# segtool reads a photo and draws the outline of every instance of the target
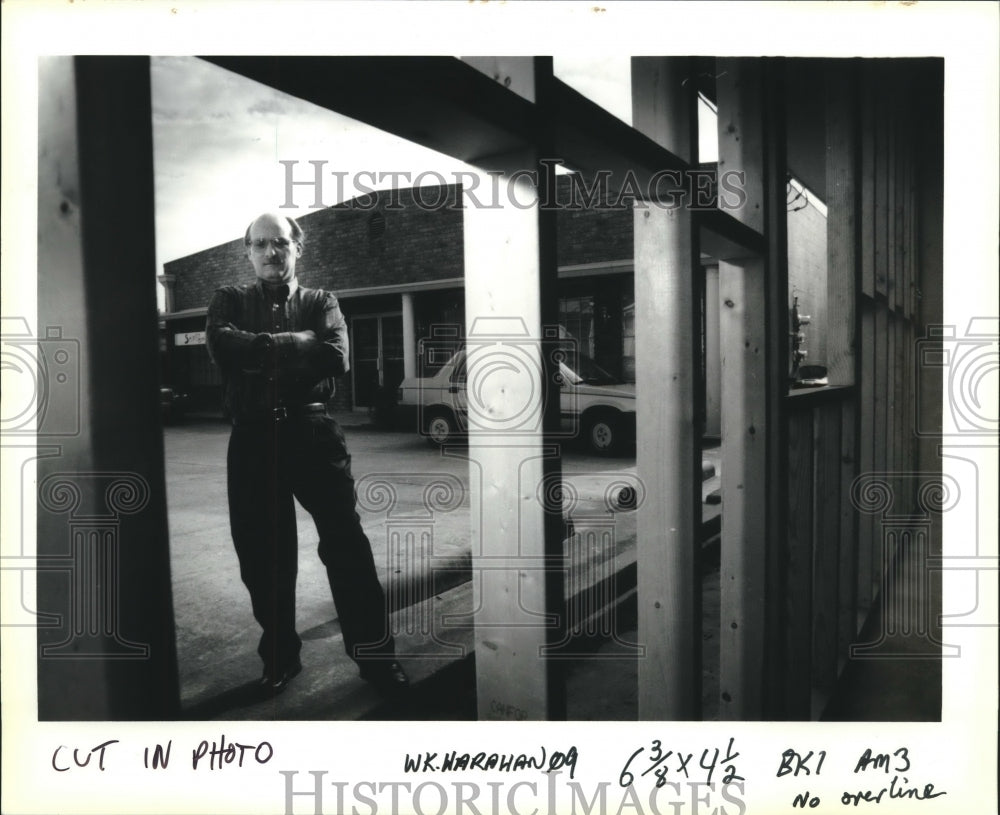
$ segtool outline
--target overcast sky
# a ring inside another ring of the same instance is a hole
[[[454,172],[468,168],[463,163],[247,79],[193,57],[153,57],[152,83],[158,275],[166,262],[239,237],[252,217],[261,212],[279,208],[285,201],[285,168],[279,160],[297,161],[295,179],[312,179],[311,160],[327,160],[326,171],[345,171],[351,179],[357,172],[409,172],[413,178],[426,171],[435,171],[449,180]],[[623,119],[630,122],[629,56],[588,59],[555,59],[556,75]],[[305,215],[314,199],[310,188],[297,187],[292,200],[302,207],[283,210],[294,216]],[[322,202],[328,206],[339,202],[335,178],[325,177]],[[346,185],[343,198],[357,194]],[[161,307],[163,289],[157,286]]]
[[[296,179],[312,178],[311,160],[328,160],[327,169],[355,173],[363,170],[420,172],[431,168],[446,175],[464,164],[301,100],[291,97],[192,57],[165,57],[152,60],[153,114],[158,272],[162,273],[163,263],[240,236],[251,218],[263,211],[278,209],[285,201],[285,168],[279,160],[297,160]],[[298,187],[292,200],[303,207],[284,210],[294,216],[305,214],[314,197],[309,189]],[[323,188],[323,204],[338,204],[335,179],[330,175]]]

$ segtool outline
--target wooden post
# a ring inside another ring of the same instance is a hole
[[[889,170],[888,115],[884,107],[885,102],[884,93],[880,94],[883,73],[877,66],[869,73],[869,78],[878,83],[873,92],[875,101],[874,120],[874,190],[873,207],[874,279],[875,293],[886,296],[888,289],[888,215],[887,211]]]
[[[766,487],[765,545],[767,577],[767,611],[764,621],[772,635],[766,638],[763,659],[766,686],[764,715],[770,718],[786,715],[787,701],[781,691],[783,676],[794,656],[784,649],[779,630],[791,622],[780,618],[780,600],[786,589],[787,573],[783,561],[788,532],[787,517],[787,497],[790,489],[788,391],[789,340],[787,198],[787,122],[785,80],[788,67],[784,59],[769,59],[762,62],[761,141],[763,145],[762,179],[764,188],[764,232],[767,248],[764,283],[766,309],[764,318],[767,341],[763,373],[767,390],[766,468],[762,471]]]
[[[907,438],[912,432],[912,426],[909,422],[910,412],[910,405],[906,400],[906,389],[910,376],[907,360],[908,336],[909,321],[904,319],[901,312],[897,312],[895,346],[893,363],[895,374],[895,402],[896,406],[895,433],[895,469],[901,474],[914,472],[914,462],[908,453]],[[904,482],[900,484],[900,489],[907,495],[905,511],[914,511],[912,503],[917,498],[912,489],[912,482]]]
[[[536,150],[529,149],[494,159],[492,165],[505,171],[500,186],[506,192],[500,208],[477,208],[475,200],[465,195],[464,229],[469,445],[477,689],[479,719],[565,719],[565,690],[556,671],[560,663],[545,657],[546,647],[561,641],[566,622],[563,618],[562,565],[561,507],[549,508],[537,498],[546,479],[559,478],[558,447],[545,444],[545,429],[557,427],[559,390],[546,349],[545,325],[555,328],[554,213],[539,209],[539,188],[522,172],[538,169]],[[551,60],[525,60],[506,66],[530,74],[518,78],[520,85],[533,80],[539,100],[545,99],[542,84],[551,80]],[[483,176],[485,187],[493,181]]]
[[[841,656],[845,654],[857,631],[857,579],[859,564],[859,539],[860,525],[858,515],[851,502],[851,486],[858,473],[857,456],[858,399],[856,395],[842,402],[841,421],[841,446],[839,503],[840,501],[839,587],[838,632],[837,653]]]
[[[896,231],[896,184],[898,160],[896,114],[895,106],[896,100],[892,66],[888,66],[882,109],[885,116],[886,151],[885,162],[885,202],[886,236],[885,243],[886,261],[885,265],[886,271],[885,296],[891,311],[895,310],[897,297],[899,292],[896,279],[899,258],[898,245],[898,235]]]
[[[813,602],[812,581],[813,568],[814,468],[814,447],[812,410],[801,409],[790,411],[788,433],[788,470],[795,476],[790,478],[787,498],[788,524],[784,556],[787,570],[783,596],[777,601],[783,604],[785,657],[782,680],[784,693],[782,718],[807,719],[811,712],[811,667]]]
[[[870,70],[862,69],[860,81],[860,112],[861,126],[860,139],[861,165],[860,236],[861,274],[860,289],[863,294],[873,298],[875,294],[875,208],[876,122],[872,84]]]
[[[720,346],[722,357],[722,429],[723,451],[721,470],[723,505],[721,553],[720,718],[736,720],[757,719],[763,716],[763,674],[761,669],[765,632],[765,479],[760,476],[766,466],[766,393],[763,372],[766,337],[764,330],[764,261],[759,258],[738,266],[735,262],[720,262],[719,279]]]
[[[546,617],[545,565],[546,557],[544,510],[536,497],[543,480],[543,398],[553,395],[542,377],[538,211],[507,206],[496,209],[478,209],[467,200],[464,214],[470,479],[477,686],[480,719],[552,719],[546,664],[540,657],[552,620]],[[515,190],[521,201],[531,201],[538,192],[525,180]],[[527,153],[521,161],[512,159],[511,171],[529,166],[534,157]]]
[[[873,342],[874,348],[874,435],[873,468],[876,473],[883,473],[887,471],[887,431],[889,416],[887,400],[889,392],[888,383],[889,312],[884,303],[876,299]],[[876,597],[881,588],[883,572],[882,533],[880,520],[876,519],[873,535],[872,564],[872,598]]]
[[[814,409],[813,440],[815,460],[813,546],[812,592],[813,606],[812,650],[813,719],[818,718],[824,704],[833,690],[837,677],[840,558],[850,559],[847,553],[840,551],[841,490],[841,404],[833,400]]]
[[[877,149],[878,119],[876,115],[874,67],[864,63],[859,81],[861,100],[861,156],[860,237],[859,246],[861,271],[860,280],[857,375],[858,379],[858,451],[857,474],[872,472],[875,466],[875,309],[877,252],[876,239],[876,178],[879,167]],[[858,562],[856,586],[856,612],[853,635],[858,632],[873,601],[873,552],[880,537],[875,518],[870,515],[859,516],[854,510],[858,531]]]
[[[873,299],[865,298],[861,312],[859,383],[858,396],[859,415],[858,474],[873,472],[875,468],[875,435],[876,431],[875,392],[875,303]],[[869,515],[857,516],[859,527],[857,585],[856,597],[857,605],[857,615],[854,634],[860,631],[865,615],[874,601],[873,563],[878,542],[881,538],[874,519]]]
[[[404,378],[409,378],[417,376],[416,356],[417,341],[414,314],[413,293],[401,293],[402,322]]]
[[[638,638],[648,651],[639,664],[639,719],[700,719],[701,652],[700,581],[697,552],[700,516],[700,435],[696,430],[696,389],[699,382],[695,285],[695,272],[700,269],[690,210],[637,203],[634,212],[637,398],[637,473],[651,497],[638,509]],[[640,60],[633,60],[633,119],[637,128],[685,160],[692,151],[691,126],[695,111],[694,82],[685,82],[688,62],[676,59]]]
[[[928,326],[938,325],[943,321],[944,305],[943,280],[943,213],[944,185],[942,169],[944,160],[943,111],[944,66],[936,68],[926,85],[922,87],[922,97],[927,102],[917,110],[924,125],[918,134],[919,161],[915,161],[915,284],[921,294],[914,304],[914,321],[921,336],[926,334]],[[916,399],[920,428],[943,427],[945,405],[941,395],[944,391],[943,367],[922,366]],[[939,439],[926,432],[917,443],[917,469],[924,472],[939,472],[942,465]]]
[[[38,427],[39,439],[58,444],[63,454],[38,460],[38,564],[38,610],[61,618],[61,626],[39,626],[38,713],[39,720],[100,719],[150,720],[176,717],[179,701],[167,532],[163,445],[159,419],[152,136],[149,61],[147,57],[82,57],[46,59],[40,72],[39,249],[39,330],[57,364],[44,427]]]
[[[892,72],[891,90],[893,101],[892,110],[893,132],[893,192],[891,216],[893,229],[894,273],[894,296],[890,301],[897,312],[905,311],[906,278],[905,273],[906,254],[905,249],[906,167],[912,131],[907,118],[907,112],[909,105],[907,98],[907,85],[897,65]]]
[[[860,336],[857,303],[864,268],[861,236],[864,230],[862,204],[865,189],[862,154],[862,105],[856,65],[846,69],[837,64],[826,70],[827,202],[828,381],[832,385],[856,385],[859,389],[857,340]],[[859,404],[857,396],[843,400],[838,411],[840,448],[836,456],[829,450],[827,456],[838,464],[839,478],[831,471],[829,488],[836,496],[838,540],[834,545],[837,552],[836,639],[834,655],[844,654],[855,633],[858,553],[858,524],[850,502],[850,486],[857,473],[856,445]]]
[[[782,624],[779,593],[770,589],[774,559],[785,531],[782,527],[769,539],[768,525],[785,512],[774,500],[782,495],[780,479],[770,480],[771,467],[782,472],[785,461],[776,462],[774,444],[781,432],[773,417],[780,415],[786,387],[787,360],[782,353],[788,342],[780,336],[787,293],[784,250],[784,175],[772,166],[773,184],[765,170],[765,125],[768,119],[764,95],[764,72],[761,65],[743,60],[720,60],[717,66],[719,170],[742,172],[747,205],[731,214],[744,224],[765,236],[771,257],[724,258],[719,269],[720,352],[722,359],[722,486],[724,511],[722,523],[720,669],[720,717],[730,719],[762,719],[768,707],[765,682],[768,624]],[[773,160],[783,165],[784,133],[777,134]]]
[[[829,385],[854,385],[855,283],[858,272],[857,233],[858,161],[856,103],[854,75],[838,65],[827,69],[826,141],[827,246],[827,363]]]
[[[721,438],[721,368],[720,325],[719,264],[710,264],[705,267],[704,325],[705,337],[704,355],[705,359],[705,437]]]
[[[885,330],[885,361],[883,385],[885,389],[885,461],[883,471],[892,474],[889,478],[894,494],[898,494],[896,451],[895,445],[897,420],[896,384],[899,373],[895,366],[898,314],[889,309],[886,313]]]

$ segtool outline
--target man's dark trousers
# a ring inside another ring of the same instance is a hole
[[[319,535],[319,555],[325,566],[348,654],[357,660],[392,655],[394,643],[386,630],[387,612],[384,593],[378,579],[369,540],[363,530],[356,509],[354,485],[344,436],[336,421],[322,412],[279,419],[236,420],[228,448],[228,490],[232,535],[240,563],[241,576],[250,593],[254,615],[263,630],[258,650],[267,671],[279,672],[298,659],[302,643],[294,625],[298,550],[294,498],[312,515]]]

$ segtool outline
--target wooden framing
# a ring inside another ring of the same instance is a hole
[[[827,437],[823,465],[817,479],[817,498],[829,496],[822,517],[815,525],[819,536],[834,523],[838,535],[826,534],[816,576],[837,571],[836,599],[824,596],[821,603],[829,615],[836,617],[832,654],[825,650],[815,664],[814,684],[824,696],[832,690],[831,683],[837,677],[847,649],[857,630],[857,574],[859,566],[860,528],[850,500],[851,485],[858,468],[858,404],[864,402],[859,379],[860,362],[866,352],[858,306],[866,272],[873,276],[873,255],[865,253],[863,236],[872,232],[872,222],[864,216],[873,207],[873,176],[865,171],[873,157],[863,149],[873,135],[864,127],[869,117],[871,101],[867,85],[862,92],[857,63],[847,68],[830,64],[825,73],[827,102],[826,141],[828,340],[828,378],[831,386],[855,386],[849,397],[840,402],[836,418],[828,412],[821,433]],[[822,596],[825,589],[817,579],[814,588]],[[839,455],[833,439],[839,439]],[[870,550],[870,524],[867,545]],[[832,561],[830,551],[838,553]]]
[[[704,349],[705,363],[705,426],[704,431],[706,438],[721,438],[721,367],[720,322],[719,267],[717,263],[705,266],[704,319],[705,345]]]
[[[722,358],[722,433],[723,513],[721,553],[720,714],[722,718],[756,719],[765,717],[780,704],[771,673],[782,674],[788,644],[765,634],[786,617],[775,601],[782,568],[779,550],[786,534],[781,520],[787,511],[780,500],[785,469],[781,448],[783,404],[786,383],[787,317],[784,306],[787,296],[785,241],[785,177],[782,63],[764,64],[743,60],[720,60],[717,66],[717,88],[720,172],[737,166],[743,172],[749,204],[734,215],[745,228],[761,235],[763,252],[746,251],[721,258],[719,277],[720,305],[720,351]]]
[[[559,566],[549,559],[561,560],[561,540],[546,537],[545,507],[534,498],[558,459],[555,450],[544,446],[543,420],[544,399],[552,394],[542,377],[541,242],[537,209],[467,207],[464,212],[469,395],[469,445],[473,567],[478,702],[480,719],[545,719],[564,718],[565,696],[549,682],[550,661],[541,658],[545,645],[561,640],[557,633],[563,625],[561,591],[554,597],[546,575]],[[511,156],[512,171],[534,161],[531,155]],[[526,182],[517,194],[527,202],[537,193]],[[510,416],[510,404],[524,410],[520,416]],[[511,364],[491,373],[497,359]]]
[[[813,413],[814,487],[813,504],[815,508],[812,535],[814,550],[812,576],[813,620],[812,639],[812,688],[816,691],[811,708],[811,718],[817,718],[822,711],[822,705],[833,691],[838,669],[838,643],[840,558],[849,559],[841,549],[840,523],[841,519],[841,443],[842,415],[841,404],[835,401],[823,405]]]
[[[794,410],[789,413],[788,436],[788,468],[801,476],[789,481],[787,535],[782,554],[786,567],[782,604],[784,613],[783,638],[786,656],[782,685],[784,700],[781,718],[795,719],[808,718],[812,707],[812,641],[813,589],[814,477],[815,457],[812,414],[810,410]]]
[[[899,333],[897,326],[899,321],[896,313],[890,310],[885,312],[885,346],[882,350],[886,357],[883,364],[884,378],[881,380],[885,389],[884,423],[882,427],[882,442],[885,446],[885,462],[882,469],[895,495],[898,489],[900,465],[896,458],[896,380],[898,376],[896,369],[896,339]]]
[[[885,258],[885,297],[891,311],[897,308],[899,291],[896,278],[899,264],[899,238],[896,227],[896,192],[899,167],[899,152],[897,144],[896,121],[896,94],[894,65],[886,65],[883,77],[891,95],[891,101],[884,105],[885,150],[885,217],[886,221]]]
[[[837,640],[838,675],[849,646],[858,630],[858,573],[861,562],[861,524],[851,501],[851,487],[858,468],[858,397],[855,392],[855,399],[844,401],[841,406],[841,438],[839,498],[840,502],[840,539],[838,564],[839,576]]]
[[[874,318],[874,340],[873,379],[874,383],[873,462],[873,473],[887,473],[887,452],[888,395],[889,375],[888,367],[889,323],[889,316],[887,308],[877,300]],[[873,598],[877,597],[882,583],[884,559],[882,549],[882,533],[880,521],[876,518],[874,523],[871,558],[872,567],[871,590]]]
[[[720,716],[726,719],[754,719],[763,717],[764,706],[761,663],[765,645],[765,630],[767,541],[765,515],[767,485],[757,475],[766,467],[768,430],[764,368],[765,331],[764,260],[755,258],[740,265],[733,262],[720,262],[719,283],[720,343],[722,362],[722,489],[724,509],[721,541]]]
[[[737,211],[634,207],[639,432],[638,474],[650,496],[639,511],[639,639],[648,650],[638,673],[641,718],[684,719],[700,716],[700,579],[696,541],[699,506],[698,276],[703,248],[719,260],[723,369],[722,715],[726,718],[804,718],[817,715],[849,643],[883,586],[882,524],[877,516],[859,517],[847,494],[857,475],[940,466],[930,443],[917,450],[906,412],[912,402],[932,410],[935,381],[914,381],[911,364],[915,334],[940,311],[940,113],[904,88],[898,70],[859,62],[849,82],[828,82],[826,175],[831,207],[829,283],[833,382],[852,387],[804,397],[787,396],[786,121],[783,60],[725,60],[715,66],[721,169],[743,170],[748,205]],[[40,660],[38,689],[55,717],[64,717],[57,696],[70,684],[91,694],[73,703],[90,718],[168,718],[176,713],[177,687],[169,590],[162,449],[155,424],[156,326],[153,292],[152,156],[148,58],[80,58],[49,76],[58,99],[77,103],[72,130],[80,163],[40,163],[40,259],[59,259],[66,286],[40,292],[40,316],[86,341],[81,435],[57,466],[140,474],[149,488],[150,508],[128,534],[145,548],[122,551],[122,613],[136,628],[126,635],[155,646],[155,659],[98,665]],[[491,58],[476,65],[443,58],[219,57],[213,63],[507,177],[551,154],[582,170],[630,172],[640,185],[658,171],[690,169],[696,141],[694,63],[682,58],[635,60],[633,128],[552,77],[551,59]],[[477,684],[481,718],[562,718],[566,710],[564,687],[549,650],[564,635],[562,513],[535,500],[539,484],[561,474],[553,431],[559,403],[515,377],[489,383],[471,412],[472,541],[477,579]],[[554,366],[543,352],[544,326],[555,322],[554,223],[547,211],[465,209],[468,335],[488,350],[515,343],[546,384]],[[489,428],[510,398],[538,422],[516,439]],[[918,104],[930,109],[933,133],[913,135]],[[56,540],[65,523],[39,518],[40,538]],[[545,198],[551,178],[542,172],[537,190],[524,181],[521,196]],[[107,307],[72,313],[66,296]],[[484,66],[512,77],[509,89],[481,71]],[[521,324],[518,336],[499,330],[497,317]],[[151,360],[138,373],[124,354]],[[900,511],[911,502],[895,482]],[[39,479],[52,474],[52,461],[39,465]],[[38,596],[51,605],[53,591],[46,585]]]
[[[179,701],[167,532],[163,446],[159,423],[152,147],[149,59],[145,57],[52,57],[40,66],[39,254],[38,325],[42,332],[55,328],[70,362],[72,392],[61,394],[59,410],[73,415],[78,433],[65,424],[51,438],[39,427],[39,442],[58,442],[59,455],[38,459],[38,608],[62,618],[63,625],[38,625],[38,719],[169,719],[177,715]]]
[[[860,292],[870,298],[875,296],[875,232],[876,226],[875,203],[876,126],[874,92],[872,85],[866,81],[861,81],[859,91],[860,145],[860,231],[858,248],[861,256]]]
[[[858,153],[857,89],[853,69],[844,76],[844,69],[828,66],[825,75],[827,106],[826,137],[827,269],[827,357],[828,381],[833,386],[853,385],[855,376],[855,284],[858,259],[859,190]]]
[[[767,243],[764,287],[766,300],[765,327],[767,345],[765,353],[766,408],[769,431],[766,440],[766,499],[765,538],[768,542],[766,559],[767,607],[765,623],[770,634],[766,639],[763,665],[765,686],[764,715],[768,718],[786,718],[789,714],[789,699],[783,691],[796,655],[789,650],[786,634],[793,622],[786,616],[784,604],[788,567],[784,552],[787,542],[787,499],[794,477],[789,468],[790,436],[788,398],[789,343],[787,214],[786,199],[787,169],[787,115],[785,93],[786,65],[785,60],[763,60],[762,67],[764,94],[760,114],[763,126],[765,235]]]
[[[889,176],[888,111],[881,101],[874,105],[873,117],[874,133],[873,155],[874,191],[873,205],[874,287],[874,294],[886,297],[888,290],[889,243],[888,226],[888,198]],[[880,80],[878,68],[874,72]]]
[[[543,485],[561,477],[557,445],[546,445],[546,433],[559,427],[559,392],[554,361],[546,350],[559,335],[546,335],[556,324],[555,282],[557,277],[553,212],[538,206],[480,208],[466,200],[464,231],[470,481],[473,557],[477,696],[479,719],[565,719],[565,684],[557,676],[561,661],[547,658],[548,649],[564,641],[566,626],[563,597],[562,508],[536,500]],[[538,167],[539,152],[545,155],[544,144],[492,160],[502,165],[518,199],[524,205],[545,196],[548,176],[543,172],[537,189],[524,176],[514,181],[514,174],[527,167]],[[519,88],[533,88],[533,98],[544,100],[552,80],[552,59],[509,60],[505,70],[516,75]]]
[[[696,235],[690,208],[666,208],[639,202],[634,209],[637,407],[637,473],[648,492],[660,498],[646,502],[638,509],[638,641],[647,648],[646,658],[639,661],[639,714],[641,719],[680,719],[701,718],[701,599],[698,536],[700,525],[700,440],[696,404],[700,381],[699,350],[695,341],[699,325],[696,274],[700,274]],[[684,157],[690,156],[694,142],[691,131],[695,108],[694,83],[685,83],[686,61],[637,59],[633,61],[634,119],[638,128],[659,143]]]

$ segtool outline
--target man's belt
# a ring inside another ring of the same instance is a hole
[[[291,418],[296,418],[310,414],[325,413],[326,405],[322,403],[311,403],[303,405],[281,406],[274,408],[243,412],[234,417],[233,423],[238,426],[252,424],[275,424]]]

